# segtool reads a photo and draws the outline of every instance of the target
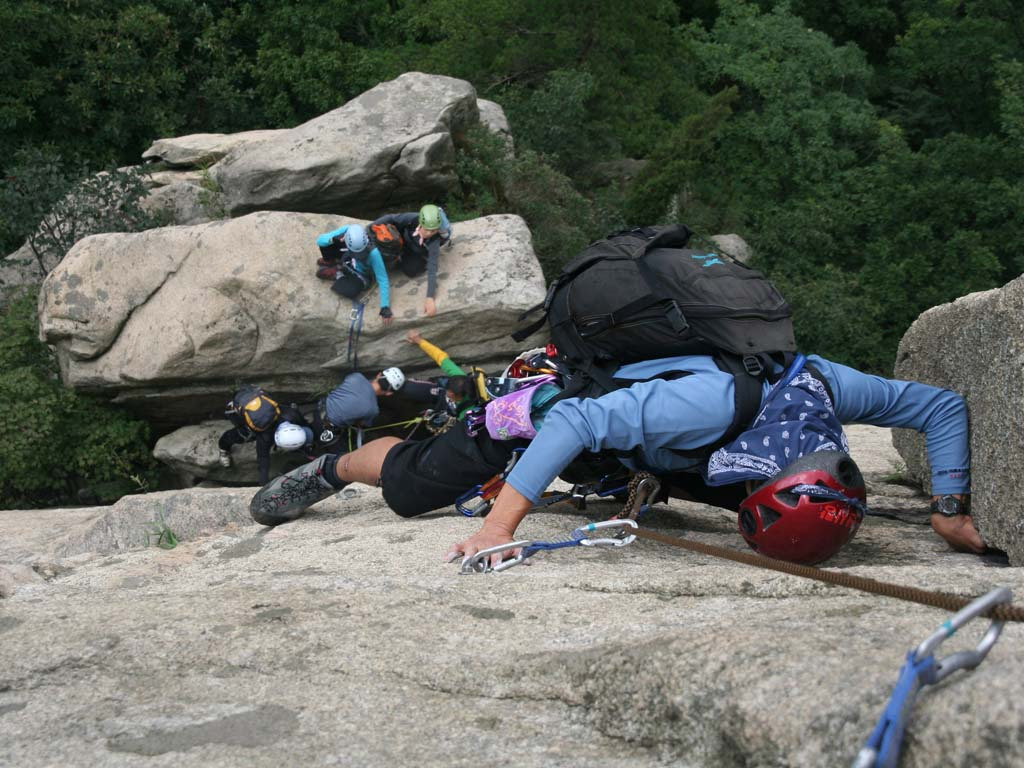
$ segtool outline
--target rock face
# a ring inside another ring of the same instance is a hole
[[[283,130],[258,130],[233,134],[203,133],[156,140],[143,154],[142,159],[152,161],[161,161],[170,166],[179,167],[200,167],[212,164],[222,159],[232,150],[243,146],[255,144],[278,136],[287,131]]]
[[[405,204],[414,208],[444,195],[455,183],[453,137],[479,121],[475,90],[463,80],[412,72],[376,86],[341,107],[258,144],[238,146],[211,169],[212,176],[223,191],[228,212],[234,216],[257,210],[283,210],[339,213],[372,217],[382,210]]]
[[[379,490],[351,486],[294,523],[271,530],[245,523],[249,489],[202,490],[134,497],[107,509],[0,512],[0,582],[15,587],[0,604],[0,765],[139,765],[140,757],[181,766],[380,765],[476,765],[484,755],[514,754],[515,765],[682,766],[848,766],[883,710],[907,652],[948,618],[945,612],[692,554],[644,540],[615,550],[568,549],[537,555],[535,566],[482,576],[460,576],[440,558],[449,545],[477,530],[480,522],[449,513],[404,521],[383,507]],[[1017,690],[1024,671],[1024,627],[1011,623],[981,666],[923,690],[910,718],[902,766],[1015,765],[1024,746],[1024,701]],[[968,596],[1005,584],[1024,594],[1024,572],[951,551],[925,526],[927,499],[883,481],[894,457],[886,430],[851,429],[854,456],[868,477],[871,505],[906,520],[870,519],[829,568]],[[675,501],[649,514],[645,527],[742,550],[733,514]],[[550,540],[618,509],[601,502],[583,514],[566,505],[532,515],[522,525],[523,536]],[[183,543],[173,550],[137,549],[159,510]],[[975,645],[987,622],[976,621],[943,644],[939,656]],[[208,514],[228,527],[204,536]]]
[[[970,411],[972,468],[972,511],[974,521],[987,544],[1005,550],[1015,565],[1024,565],[1024,508],[1020,501],[1024,492],[1024,435],[1021,431],[1021,415],[1024,411],[1024,275],[999,289],[971,294],[923,313],[901,339],[894,374],[896,378],[909,379],[955,390],[965,396]],[[907,465],[908,474],[930,492],[930,474],[923,437],[914,431],[897,430],[893,441]]]
[[[259,483],[258,463],[255,442],[243,443],[232,448],[232,467],[223,468],[219,461],[218,438],[233,426],[228,420],[216,420],[183,427],[159,439],[154,447],[153,456],[186,478],[200,478],[217,482],[254,485]],[[284,453],[275,450],[271,454],[270,476],[275,477],[307,461],[299,452]]]
[[[740,236],[736,234],[722,234],[718,235],[712,235],[709,239],[724,252],[743,263],[749,263],[752,254],[749,244]]]
[[[259,382],[282,397],[293,398],[333,387],[346,364],[352,303],[334,294],[327,283],[315,278],[316,236],[356,219],[315,214],[263,212],[236,219],[188,227],[171,227],[130,234],[106,234],[82,239],[45,281],[40,296],[41,337],[57,349],[65,384],[109,396],[157,422],[183,424],[219,412],[239,381]],[[513,357],[521,347],[507,336],[520,313],[544,298],[544,282],[525,223],[517,216],[495,216],[457,224],[454,244],[441,250],[437,314],[423,332],[444,344],[454,360],[491,368]],[[387,330],[378,318],[379,289],[370,290],[358,347],[361,368],[368,370],[394,365],[424,369],[433,366],[417,348],[403,341],[406,330],[422,326],[426,276],[410,280],[399,272],[391,275],[392,307],[397,321]]]

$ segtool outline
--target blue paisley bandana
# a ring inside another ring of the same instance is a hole
[[[795,460],[807,454],[824,450],[849,452],[849,446],[841,424],[835,415],[833,404],[824,385],[806,370],[799,370],[788,382],[784,381],[772,391],[749,429],[711,455],[703,472],[706,483],[712,487],[750,480],[761,481],[772,478]]]

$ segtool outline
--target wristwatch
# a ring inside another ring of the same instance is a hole
[[[939,498],[931,502],[930,508],[931,514],[940,514],[946,517],[955,517],[959,515],[966,514],[966,509],[963,501],[952,495],[944,495]]]

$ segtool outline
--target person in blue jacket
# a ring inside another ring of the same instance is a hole
[[[445,212],[437,205],[429,204],[423,206],[419,212],[389,214],[379,217],[370,225],[385,224],[393,224],[399,231],[403,240],[402,253],[398,266],[406,276],[415,277],[427,271],[427,294],[424,305],[424,315],[433,316],[436,312],[436,298],[438,264],[441,246],[450,243],[452,234],[451,225]]]
[[[390,305],[390,284],[384,260],[379,250],[371,245],[367,231],[361,224],[346,225],[318,236],[317,243],[322,255],[318,262],[317,276],[323,279],[333,279],[331,290],[343,296],[354,299],[371,287],[374,276],[380,288],[380,315],[385,325],[390,325],[393,320],[393,314]]]
[[[533,442],[492,440],[484,430],[471,437],[460,428],[417,442],[382,437],[343,457],[325,456],[270,483],[254,497],[250,510],[257,521],[270,525],[294,519],[303,513],[301,507],[325,498],[351,482],[382,486],[384,501],[401,516],[413,516],[453,504],[460,494],[503,470],[514,448],[528,446],[510,473],[480,532],[451,546],[447,557],[470,556],[483,549],[512,542],[516,528],[553,480],[582,452],[617,452],[627,466],[653,472],[668,481],[671,494],[735,510],[748,491],[743,478],[768,477],[809,450],[845,450],[840,423],[857,423],[914,429],[924,433],[932,471],[933,529],[956,549],[981,553],[986,549],[965,506],[970,489],[969,427],[965,400],[955,392],[915,382],[884,379],[813,355],[807,358],[815,375],[800,370],[778,396],[768,382],[763,383],[761,413],[742,435],[709,455],[698,450],[719,440],[731,425],[735,414],[733,375],[721,371],[710,356],[683,356],[623,365],[614,376],[636,383],[593,399],[566,398],[549,409]],[[297,503],[274,505],[284,485]],[[687,371],[690,375],[669,379],[651,378],[669,371]]]

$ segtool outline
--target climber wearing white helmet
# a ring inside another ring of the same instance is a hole
[[[307,426],[303,426],[287,421],[282,421],[277,427],[274,434],[274,442],[279,449],[285,451],[291,451],[300,449],[313,442],[313,431]]]
[[[321,254],[318,264],[317,276],[326,280],[332,280],[332,290],[345,297],[354,299],[371,287],[374,277],[380,287],[380,315],[385,325],[390,325],[394,317],[390,305],[390,286],[385,264],[379,249],[373,245],[365,227],[359,224],[346,225],[318,237],[317,241]]]

